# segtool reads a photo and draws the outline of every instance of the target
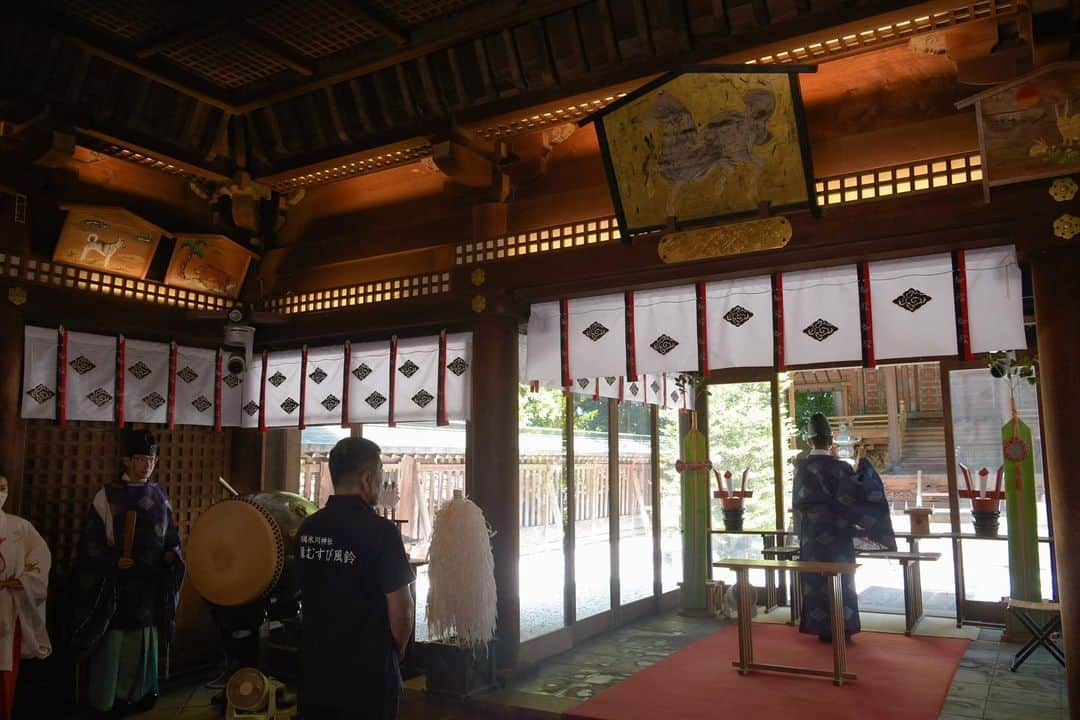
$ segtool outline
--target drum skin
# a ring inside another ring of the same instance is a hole
[[[185,546],[188,576],[201,596],[211,604],[227,607],[246,606],[265,598],[270,604],[271,616],[289,613],[287,608],[295,604],[297,590],[292,568],[296,546],[296,535],[302,521],[317,510],[314,504],[297,494],[285,492],[265,492],[227,499],[216,503],[199,516]]]

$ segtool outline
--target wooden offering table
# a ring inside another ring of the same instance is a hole
[[[922,620],[924,612],[919,569],[919,562],[936,561],[940,559],[942,553],[936,552],[925,552],[884,551],[880,552],[865,552],[857,554],[859,558],[874,558],[896,560],[901,564],[903,571],[903,576],[905,611],[905,635],[910,636],[916,625]]]
[[[802,599],[801,588],[797,573],[793,568],[790,572],[789,586],[790,590],[790,614],[789,625],[798,625],[800,619]],[[780,545],[762,549],[762,557],[773,558],[781,560],[797,560],[801,547],[797,545]],[[767,593],[771,589],[772,573],[768,572],[766,580],[767,584]]]
[[[739,659],[732,664],[744,675],[753,670],[759,670],[828,677],[832,678],[834,685],[841,686],[844,680],[856,680],[856,674],[847,671],[841,579],[843,575],[854,574],[859,564],[782,560],[725,559],[713,563],[714,567],[730,569],[736,573],[738,613]],[[829,595],[833,653],[833,669],[829,670],[760,663],[754,661],[752,642],[752,589],[749,582],[750,569],[762,569],[782,572],[789,571],[824,574],[829,577]]]

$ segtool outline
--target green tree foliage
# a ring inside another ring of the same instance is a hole
[[[811,415],[820,412],[827,416],[834,416],[835,410],[834,392],[830,391],[796,391],[795,427],[800,435],[804,432]]]
[[[533,393],[527,385],[519,385],[519,427],[524,428],[537,428],[560,429],[564,426],[565,410],[565,399],[563,393],[559,390],[543,389]]]
[[[773,455],[772,396],[769,382],[709,385],[709,434],[710,458],[722,481],[724,472],[730,469],[737,490],[741,481],[742,472],[749,467],[747,487],[754,495],[745,501],[744,528],[771,528],[776,526],[776,488]],[[796,451],[790,441],[795,429],[787,415],[785,403],[781,403],[781,431],[784,436],[780,444],[784,462],[783,492],[790,496],[791,465],[788,461]],[[723,527],[720,502],[713,503],[713,527]],[[782,374],[779,396],[785,398],[789,379]],[[790,505],[790,497],[784,497],[785,512]],[[712,490],[716,490],[714,476]]]

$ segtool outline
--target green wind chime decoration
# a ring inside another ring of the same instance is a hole
[[[1019,416],[1016,400],[1018,388],[1025,383],[1033,385],[1037,383],[1034,358],[1028,353],[999,353],[989,355],[991,374],[996,378],[1004,379],[1008,384],[1010,396],[1010,419],[1003,425],[1001,433],[1004,462],[1004,479],[1008,533],[1010,577],[1010,594],[1012,598],[1033,601],[1041,600],[1041,595],[1034,471],[1034,446],[1031,429]]]

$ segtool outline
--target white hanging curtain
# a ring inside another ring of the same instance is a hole
[[[627,376],[626,359],[627,351],[624,295],[620,293],[591,298],[567,300],[567,336],[569,372],[571,377],[597,377],[610,375]]]
[[[298,427],[299,421],[302,353],[299,349],[269,353],[264,382],[265,402],[264,415],[266,427]]]
[[[862,362],[862,339],[857,270],[855,265],[841,267],[788,273],[782,275],[785,364],[790,366],[840,362]]]
[[[390,364],[390,341],[382,341],[370,343],[353,344],[350,351],[348,414],[349,423],[371,423],[384,424],[389,422],[390,376],[393,371]]]
[[[957,330],[952,257],[948,253],[915,258],[868,263],[871,304],[870,325],[872,329],[873,353],[878,360],[951,355],[957,354]]]
[[[561,353],[560,302],[537,303],[531,307],[526,340],[526,358],[523,358],[526,368],[525,382],[539,381],[542,385],[552,387],[562,386]]]
[[[117,361],[116,338],[69,331],[66,374],[67,420],[114,421],[116,412],[116,367]]]
[[[692,388],[684,392],[677,386],[674,376],[667,376],[666,391],[666,398],[665,407],[686,410],[691,410],[693,403]]]
[[[735,367],[771,367],[774,363],[774,324],[772,298],[772,281],[770,275],[755,278],[709,282],[706,286],[706,307],[707,345],[709,369],[721,369]]]
[[[615,376],[605,376],[597,379],[598,396],[602,398],[608,398],[617,400],[621,399],[620,391],[622,378]]]
[[[25,326],[21,417],[25,419],[41,419],[52,420],[57,418],[57,398],[58,392],[57,377],[58,333],[56,329],[31,326]]]
[[[255,356],[251,367],[246,369],[243,377],[241,415],[241,427],[250,429],[260,427],[262,399],[263,378],[264,374],[263,356]]]
[[[305,384],[303,416],[304,424],[310,426],[335,424],[340,425],[342,421],[343,385],[345,377],[345,351],[343,345],[308,349],[307,354],[306,374],[303,380]]]
[[[216,350],[179,346],[177,350],[176,377],[174,382],[175,396],[174,422],[179,425],[188,425],[211,426],[215,425]]]
[[[438,337],[427,337],[399,340],[397,344],[397,354],[395,363],[393,405],[393,422],[425,421],[434,423],[437,419],[438,367],[439,354]]]
[[[966,267],[966,288],[971,352],[978,353],[1027,348],[1023,322],[1022,287],[1021,272],[1016,258],[1015,247],[1010,246],[964,251],[964,263]]]
[[[624,381],[622,398],[624,402],[646,403],[645,390],[645,376],[641,374],[637,380],[632,380],[628,379]]]
[[[468,333],[446,335],[445,342],[444,362],[440,371],[443,375],[443,393],[442,397],[443,415],[439,422],[466,421],[469,417],[470,396],[471,384],[472,336]]]
[[[699,369],[697,319],[695,286],[688,285],[660,289],[632,292],[634,328],[634,354],[636,374],[642,373],[695,371]]]
[[[238,374],[232,374],[223,368],[220,391],[221,403],[221,419],[223,427],[239,427],[243,426],[244,411],[243,411],[246,376],[250,374],[257,375],[261,374],[261,369],[256,363],[256,367],[248,368]]]
[[[591,397],[598,394],[598,378],[578,378],[571,384],[570,389],[573,394],[582,395]]]
[[[650,404],[665,407],[667,398],[666,387],[666,380],[664,376],[659,374],[646,374],[642,376],[642,384],[646,402]]]
[[[167,419],[169,384],[169,359],[170,345],[163,343],[125,339],[124,362],[124,405],[125,423],[165,423]]]

